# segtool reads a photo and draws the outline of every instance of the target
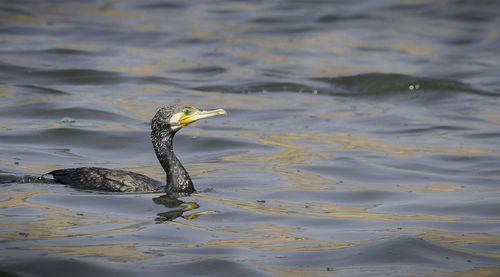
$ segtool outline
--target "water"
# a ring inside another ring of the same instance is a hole
[[[0,208],[0,272],[23,276],[159,276],[172,275],[261,276],[500,276],[500,139],[500,31],[499,1],[197,1],[93,1],[1,1],[0,10],[0,172],[4,175],[39,175],[59,167],[96,166],[133,170],[161,180],[165,176],[154,155],[149,138],[149,120],[161,105],[176,103],[203,108],[225,108],[227,117],[214,117],[185,128],[175,136],[175,151],[190,173],[199,192],[173,203],[158,194],[121,194],[76,190],[59,184],[19,183],[1,185]]]

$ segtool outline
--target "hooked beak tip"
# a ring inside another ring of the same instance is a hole
[[[227,113],[224,109],[220,109],[220,108],[216,110],[216,113],[219,115],[227,115]]]

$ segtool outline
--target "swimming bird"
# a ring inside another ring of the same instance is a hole
[[[187,171],[175,155],[173,149],[173,138],[177,131],[186,126],[201,119],[219,115],[225,115],[226,111],[222,109],[209,110],[205,111],[190,107],[185,107],[178,105],[171,105],[159,109],[151,121],[151,137],[153,148],[160,163],[166,173],[166,187],[161,182],[141,174],[122,170],[114,170],[105,168],[93,167],[88,167],[72,168],[56,170],[46,173],[53,176],[56,182],[67,184],[73,187],[84,189],[95,189],[107,191],[123,192],[166,191],[167,195],[171,195],[178,196],[187,195],[196,191],[194,187],[191,179]]]

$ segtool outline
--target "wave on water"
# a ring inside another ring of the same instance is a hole
[[[415,269],[419,268],[454,271],[469,270],[474,267],[483,266],[481,267],[496,266],[498,263],[498,259],[466,253],[432,243],[423,239],[404,236],[378,240],[355,247],[319,253],[314,255],[306,251],[301,252],[289,253],[288,260],[295,260],[298,266],[319,268],[331,265],[337,268],[361,268],[374,270],[379,267],[407,269],[411,268]]]
[[[232,93],[251,93],[274,92],[290,92],[307,93],[329,95],[343,97],[354,97],[372,99],[387,99],[403,95],[407,98],[419,98],[423,97],[429,100],[437,100],[456,96],[457,94],[499,97],[500,94],[476,88],[474,86],[455,80],[441,79],[415,76],[402,74],[376,73],[366,73],[357,75],[328,78],[328,77],[311,78],[300,82],[267,82],[225,86],[197,87],[194,89],[205,91],[218,91]]]
[[[55,82],[61,84],[79,84],[83,85],[112,84],[119,84],[127,81],[126,76],[120,73],[108,71],[89,69],[54,69],[56,70],[39,69],[32,67],[8,64],[0,62],[0,78],[10,79],[22,83],[20,84],[31,83],[51,84]]]
[[[477,89],[467,84],[453,80],[419,77],[409,75],[399,74],[370,73],[351,76],[332,78],[317,78],[316,80],[330,85],[332,89],[326,93],[341,96],[373,96],[386,95],[396,93],[412,91],[444,92],[474,94],[488,96],[500,96],[499,94],[494,93]]]

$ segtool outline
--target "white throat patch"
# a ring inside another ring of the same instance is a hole
[[[181,127],[181,126],[179,121],[183,114],[182,111],[181,113],[177,113],[173,115],[172,116],[170,119],[170,123],[169,121],[172,130],[175,131],[179,130]]]

